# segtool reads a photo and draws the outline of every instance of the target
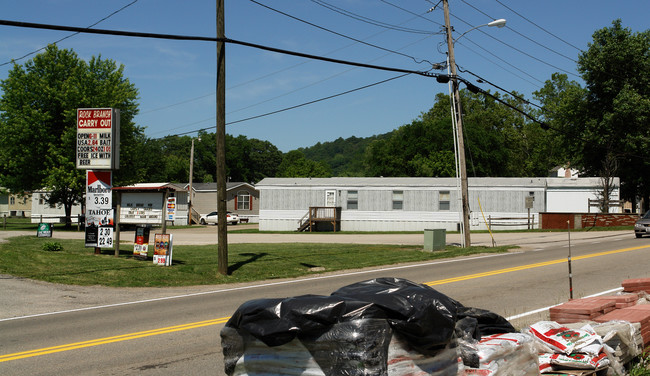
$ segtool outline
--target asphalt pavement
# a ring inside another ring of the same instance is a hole
[[[33,315],[40,315],[58,311],[75,310],[104,305],[121,304],[126,302],[214,290],[216,286],[197,286],[166,288],[114,288],[99,286],[74,286],[49,283],[6,275],[0,275],[0,299],[3,303],[0,307],[0,320]],[[299,242],[308,243],[319,242],[334,243],[423,245],[424,234],[388,234],[294,233],[287,234],[271,233],[239,233],[233,230],[255,225],[229,226],[228,243],[292,243]],[[494,233],[494,240],[497,245],[511,245],[519,247],[519,251],[534,250],[538,248],[568,244],[569,236],[572,244],[595,241],[627,234],[634,238],[632,231],[583,231],[570,233],[564,232],[534,232]],[[196,227],[170,230],[174,237],[174,245],[184,245],[217,244],[217,226],[196,226]],[[492,245],[492,236],[487,233],[471,234],[472,245]],[[83,232],[72,232],[54,231],[53,239],[83,239]],[[35,231],[0,231],[0,242],[11,236],[31,235],[36,236]],[[134,231],[126,231],[121,234],[121,247],[126,247],[134,243]],[[459,244],[460,234],[447,234],[447,244]],[[217,288],[228,288],[234,286],[220,286]]]

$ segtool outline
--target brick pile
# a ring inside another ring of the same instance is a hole
[[[638,278],[634,279],[627,279],[622,282],[623,292],[629,292],[640,293],[638,292],[650,293],[650,278]]]
[[[549,310],[550,319],[561,324],[575,323],[582,321],[594,321],[600,323],[619,320],[640,324],[640,332],[645,347],[650,346],[650,304],[637,304],[639,298],[650,294],[650,278],[637,278],[635,279],[627,279],[622,282],[623,294],[611,296],[603,296],[571,300],[566,303],[554,307]]]
[[[549,309],[550,320],[563,324],[584,321],[593,321],[598,317],[603,315],[616,309],[616,301],[609,299],[599,299],[602,297],[594,297],[590,298],[576,299]]]

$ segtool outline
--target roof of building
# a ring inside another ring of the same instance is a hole
[[[347,187],[455,187],[459,182],[458,178],[448,177],[334,177],[332,178],[266,178],[256,184],[256,189],[263,189],[271,187]],[[599,184],[601,178],[562,178],[540,177],[523,178],[519,177],[479,177],[468,179],[468,186],[473,187],[511,187],[515,186],[528,187],[558,187],[571,186],[575,187],[584,186],[592,187]],[[615,178],[615,185],[619,185],[619,178]]]

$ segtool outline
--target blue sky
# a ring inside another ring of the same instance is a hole
[[[432,78],[411,75],[316,103],[246,121],[241,120],[273,112],[377,83],[401,74],[310,60],[232,44],[226,46],[226,117],[227,133],[270,141],[284,152],[343,137],[364,137],[388,132],[412,121],[432,107],[437,92],[448,93],[448,87]],[[441,5],[428,12],[438,0],[255,0],[225,0],[225,35],[231,39],[354,62],[421,71],[430,70],[430,63],[444,62],[447,49],[442,29],[444,17]],[[581,50],[586,50],[595,30],[610,26],[614,19],[620,18],[624,26],[636,31],[647,30],[650,0],[606,1],[602,0],[536,1],[493,0],[450,0],[451,21],[456,37],[475,26],[500,18],[507,19],[507,28],[482,27],[466,34],[455,44],[456,64],[502,87],[530,98],[554,72],[561,72],[580,82],[575,65]],[[58,42],[60,48],[72,49],[84,60],[99,55],[124,65],[124,74],[139,90],[140,113],[135,120],[150,138],[193,132],[207,127],[213,132],[216,120],[216,45],[210,42],[178,41],[80,34]],[[95,0],[2,0],[0,19],[81,27],[87,27],[125,6],[130,5],[94,27],[104,29],[214,37],[216,33],[216,1],[130,0],[99,1]],[[0,64],[20,57],[67,36],[72,33],[0,26]],[[6,79],[12,64],[0,65],[0,79]],[[497,90],[487,84],[478,84],[482,89]],[[16,61],[23,65],[29,58]],[[466,73],[462,77],[475,80]]]

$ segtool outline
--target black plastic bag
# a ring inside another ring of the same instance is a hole
[[[379,307],[386,313],[388,321],[393,329],[404,337],[413,348],[424,354],[432,354],[445,347],[451,340],[455,327],[457,302],[443,294],[428,286],[415,283],[405,279],[385,277],[348,285],[336,291],[331,295],[370,302]]]

